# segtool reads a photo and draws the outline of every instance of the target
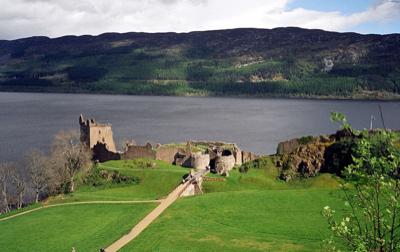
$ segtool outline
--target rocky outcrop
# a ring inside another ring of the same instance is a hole
[[[300,144],[299,145],[299,141],[296,137],[296,139],[292,139],[287,141],[281,142],[278,145],[277,150],[277,154],[280,155],[292,153]]]
[[[325,172],[334,173],[340,175],[342,168],[351,163],[351,147],[354,143],[355,136],[348,130],[341,130],[332,135],[324,135],[316,137],[305,137],[291,140],[280,143],[278,147],[277,156],[280,157],[276,165],[281,169],[280,178],[287,181],[297,178],[305,178],[315,176],[320,172]]]

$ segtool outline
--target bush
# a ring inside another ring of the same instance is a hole
[[[304,136],[306,137],[302,137],[299,139],[299,143],[303,145],[305,145],[312,142],[314,139],[314,137],[312,136]]]
[[[139,177],[123,175],[117,171],[102,170],[97,167],[94,167],[83,179],[83,184],[92,186],[96,187],[101,186],[108,184],[136,184],[140,181]]]
[[[247,173],[250,169],[263,169],[267,168],[269,163],[269,159],[266,157],[262,157],[260,158],[259,158],[250,162],[249,162],[242,164],[239,168],[239,172],[243,173]]]

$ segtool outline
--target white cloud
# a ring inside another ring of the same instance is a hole
[[[349,15],[345,15],[340,12],[328,12],[316,11],[299,8],[288,10],[287,6],[291,0],[161,0],[43,0],[0,0],[0,38],[8,39],[36,35],[43,35],[54,37],[69,34],[97,34],[105,32],[122,32],[135,31],[158,32],[170,31],[183,32],[198,30],[205,30],[244,27],[270,28],[284,26],[297,26],[307,28],[317,28],[341,31],[348,30],[357,25],[369,22],[380,22],[392,18],[400,13],[400,4],[389,0],[381,0],[365,11]]]

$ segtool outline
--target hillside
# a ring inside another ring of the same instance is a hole
[[[327,173],[308,180],[285,182],[277,180],[278,171],[270,158],[266,158],[265,166],[249,169],[247,173],[240,173],[238,169],[233,170],[230,178],[222,178],[217,175],[209,175],[210,180],[204,182],[204,194],[180,199],[168,209],[141,234],[121,251],[266,251],[320,251],[323,242],[330,234],[326,222],[321,214],[322,208],[328,204],[341,210],[343,205],[338,196],[338,178]],[[53,197],[42,203],[29,208],[20,210],[21,215],[16,211],[0,217],[0,230],[7,230],[0,239],[1,251],[71,251],[71,247],[75,247],[77,251],[96,251],[111,244],[127,232],[157,206],[158,202],[150,202],[162,198],[178,184],[189,169],[174,166],[156,161],[156,168],[142,167],[146,160],[132,161],[109,161],[96,167],[84,184],[80,184],[76,192],[72,194]],[[134,183],[117,183],[109,181],[103,176],[117,171],[122,175],[133,179]]]
[[[297,97],[374,98],[400,98],[400,34],[382,35],[362,35],[354,33],[341,33],[295,28],[277,28],[275,29],[240,29],[183,33],[107,33],[96,36],[66,36],[52,39],[45,37],[34,37],[10,41],[0,41],[0,90],[16,91],[85,92],[165,95],[229,95]]]

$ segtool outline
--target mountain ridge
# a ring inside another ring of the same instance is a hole
[[[105,33],[98,35],[70,35],[54,38],[42,36],[0,41],[0,90],[23,91],[35,90],[40,91],[117,93],[140,94],[189,95],[226,95],[318,97],[323,96],[373,98],[397,97],[400,91],[400,34],[384,34],[386,35],[330,32],[317,29],[304,29],[295,27],[269,29],[243,28],[182,33],[167,32],[159,33],[132,32],[126,33]]]

